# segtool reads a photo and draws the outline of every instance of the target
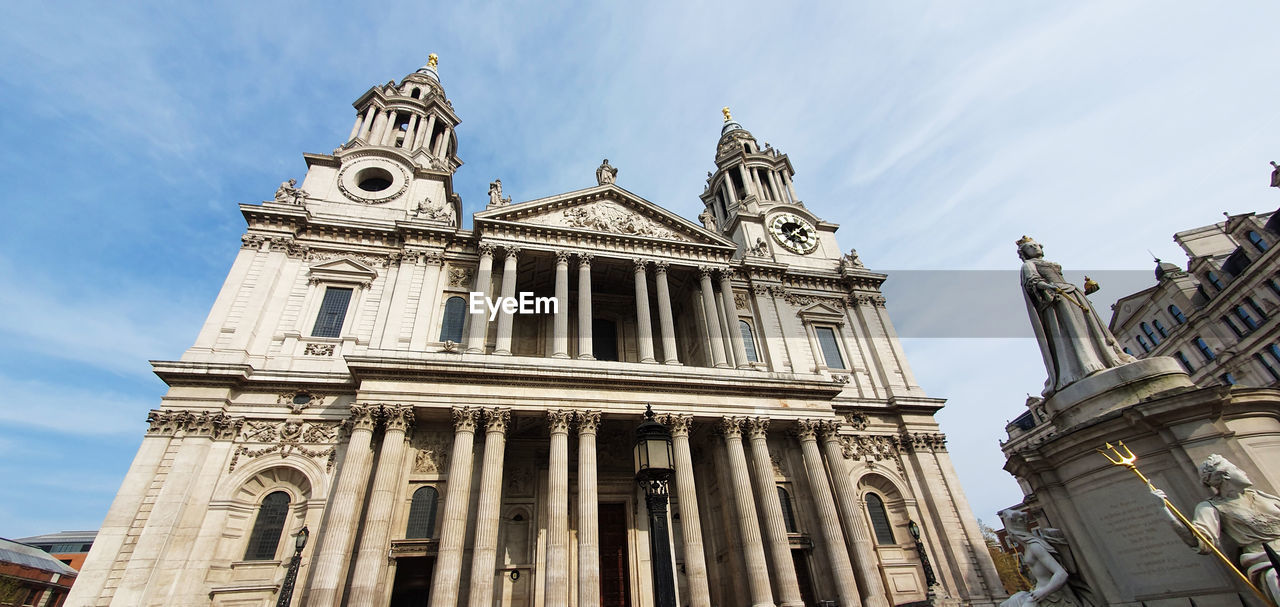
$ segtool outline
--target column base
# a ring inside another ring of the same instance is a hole
[[[580,360],[596,360],[594,356],[589,354],[584,354],[577,357]]]
[[[727,363],[722,363],[724,362],[713,365],[716,368],[731,368],[729,364]],[[770,603],[771,607],[775,607],[777,606],[773,606]]]
[[[568,354],[566,353],[554,353],[551,358],[560,359],[566,359],[570,358]]]
[[[652,364],[656,364],[657,360],[653,358],[645,358],[640,360],[641,363]]]
[[[484,350],[480,348],[468,348],[463,352],[466,354],[483,354]]]
[[[495,350],[491,353],[495,355],[506,356],[511,356],[511,352],[508,350]]]
[[[672,359],[674,360],[668,360],[663,362],[663,364],[673,366],[683,366],[683,364],[678,360]]]
[[[794,602],[784,602],[780,603],[778,607],[805,607],[804,601],[798,601]]]
[[[754,368],[753,366],[749,364],[744,364],[746,365],[740,365],[736,367],[737,369],[746,370],[753,370]],[[791,606],[788,604],[783,604],[787,607]]]

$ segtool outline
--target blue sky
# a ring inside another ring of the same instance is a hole
[[[1137,2],[901,2],[808,3],[802,11],[775,3],[703,4],[649,3],[643,6],[385,2],[363,6],[313,3],[5,3],[0,6],[0,183],[4,186],[0,279],[0,479],[0,537],[98,527],[141,438],[145,416],[165,390],[146,360],[175,359],[191,344],[237,251],[244,224],[235,205],[268,198],[283,179],[304,176],[303,152],[327,152],[344,141],[355,115],[350,103],[371,86],[406,75],[438,52],[442,81],[462,120],[456,185],[469,214],[479,208],[494,177],[517,202],[590,186],[601,157],[619,168],[619,185],[693,219],[727,104],[746,128],[792,157],[798,194],[817,214],[842,225],[838,239],[878,271],[1016,270],[1013,241],[1026,232],[1045,244],[1047,255],[1070,269],[1132,271],[1137,289],[1153,267],[1148,251],[1183,264],[1172,233],[1219,220],[1222,212],[1269,211],[1280,205],[1280,191],[1267,188],[1271,159],[1280,160],[1276,29],[1280,5],[1258,1],[1221,5]],[[1045,376],[1033,341],[1014,337],[936,337],[929,330],[904,330],[907,356],[929,394],[951,399],[940,417],[971,505],[985,522],[1021,496],[1002,464],[997,441]],[[938,289],[932,315],[996,315],[978,301],[1018,297],[1016,287],[961,279]],[[1123,292],[1105,283],[1094,301],[1103,309]],[[915,319],[897,316],[891,278],[889,312],[909,329]]]

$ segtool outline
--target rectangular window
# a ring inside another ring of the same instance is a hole
[[[348,288],[327,287],[325,293],[323,301],[312,332],[312,337],[339,337],[348,308],[353,290]]]
[[[1244,337],[1245,333],[1227,316],[1222,316],[1221,319],[1231,330],[1237,337]]]
[[[1272,378],[1273,381],[1280,381],[1280,374],[1272,364],[1260,353],[1254,354],[1254,357],[1263,367]]]
[[[750,362],[759,362],[758,356],[751,328],[749,324],[745,321],[739,320],[739,326],[743,341],[747,360]]]
[[[834,329],[830,327],[816,327],[815,330],[826,365],[829,369],[846,369],[845,365],[839,349]]]
[[[1236,385],[1237,382],[1232,373],[1226,373],[1221,376],[1221,379],[1225,385]]]
[[[1192,373],[1194,370],[1194,368],[1189,360],[1181,351],[1174,352],[1174,357],[1178,360],[1187,372],[1188,373]]]

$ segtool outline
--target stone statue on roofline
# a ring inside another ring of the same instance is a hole
[[[1137,361],[1134,357],[1124,352],[1115,337],[1101,320],[1086,296],[1086,290],[1066,281],[1061,265],[1044,259],[1042,245],[1025,236],[1016,242],[1019,256],[1023,261],[1021,280],[1025,303],[1048,373],[1043,395],[1047,397],[1071,384],[1097,372]]]
[[[596,174],[598,185],[603,185],[612,184],[615,182],[618,169],[610,165],[608,159],[604,159],[601,165],[596,169]]]
[[[503,198],[502,183],[500,179],[497,179],[489,185],[489,208],[494,207],[505,206],[511,203],[511,198],[509,197]]]
[[[301,205],[307,196],[306,192],[297,187],[297,180],[292,178],[281,184],[275,193],[274,198],[275,202],[283,204],[292,204]]]

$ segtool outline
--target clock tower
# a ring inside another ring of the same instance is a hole
[[[715,157],[716,171],[709,173],[706,190],[700,195],[706,209],[699,217],[707,227],[733,240],[747,258],[815,269],[830,269],[839,263],[841,252],[834,236],[838,225],[825,222],[808,210],[796,195],[792,181],[794,170],[787,155],[767,144],[761,147],[754,136],[733,119],[727,107],[722,109],[724,122]]]

